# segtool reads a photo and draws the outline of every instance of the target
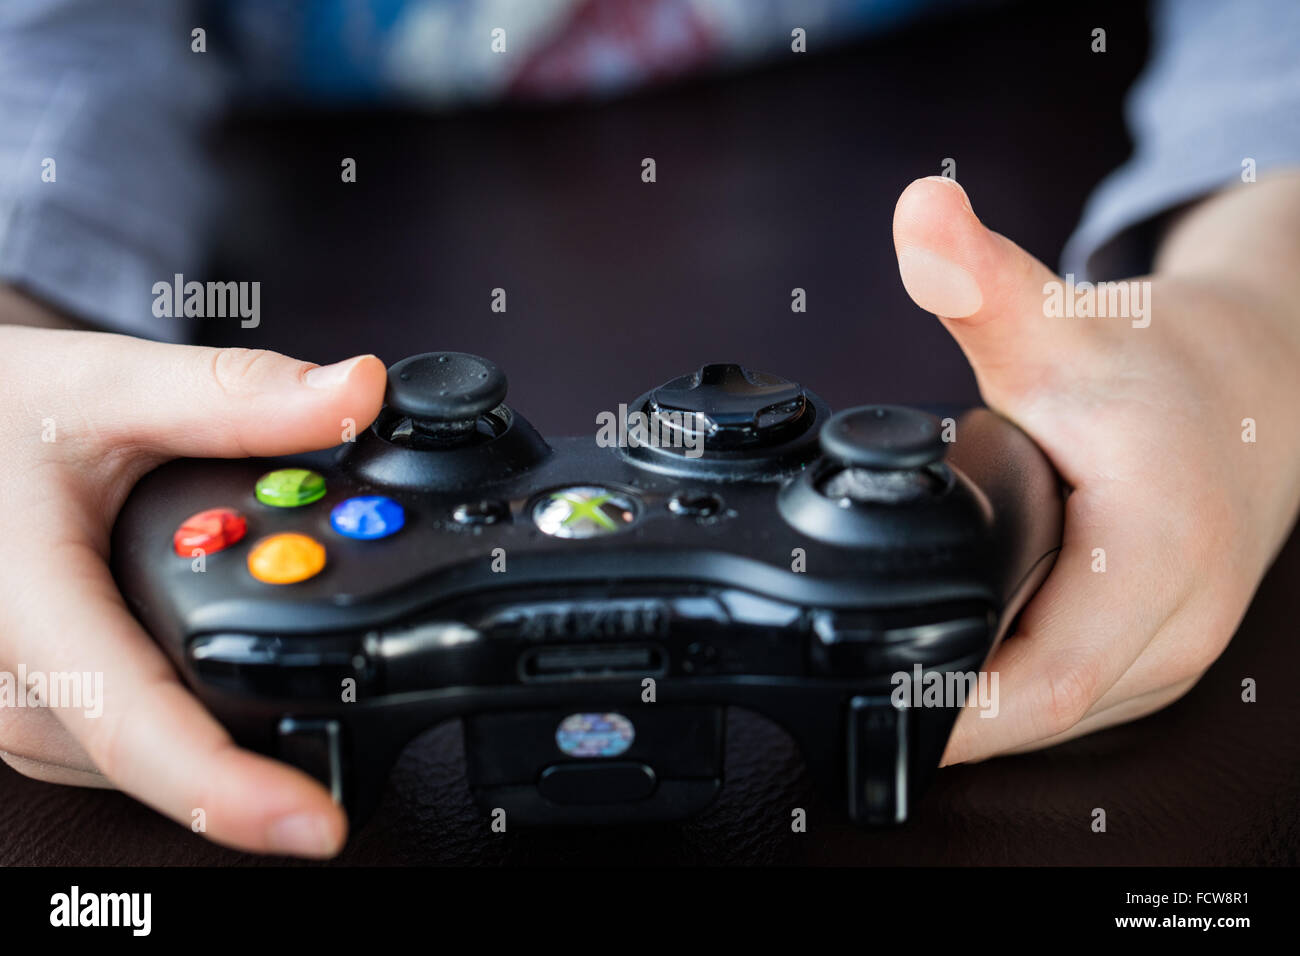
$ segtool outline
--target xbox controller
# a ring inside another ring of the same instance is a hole
[[[597,418],[597,434],[546,441],[506,401],[506,378],[490,361],[461,353],[415,355],[391,366],[384,408],[374,423],[333,450],[282,460],[175,460],[142,478],[119,514],[111,546],[114,575],[129,606],[194,691],[241,745],[291,763],[320,780],[359,822],[373,811],[398,753],[418,733],[451,717],[463,720],[470,789],[483,810],[522,824],[633,822],[680,819],[708,807],[724,784],[723,735],[729,705],[761,712],[794,736],[815,785],[861,824],[905,821],[938,763],[963,699],[899,692],[910,681],[976,674],[1049,570],[1060,544],[1062,501],[1058,479],[1035,443],[1007,420],[978,407],[946,419],[898,406],[861,406],[834,414],[816,394],[792,381],[729,364],[705,365]]]

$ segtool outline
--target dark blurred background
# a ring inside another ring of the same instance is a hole
[[[216,274],[262,281],[262,326],[244,331],[235,323],[203,323],[214,344],[268,347],[321,363],[371,350],[390,363],[408,354],[439,348],[491,356],[511,378],[511,403],[546,434],[587,432],[596,413],[705,362],[736,361],[804,381],[837,408],[864,402],[969,402],[976,397],[973,375],[942,326],[909,302],[898,276],[891,235],[892,208],[905,185],[951,158],[979,216],[1053,266],[1093,186],[1130,153],[1119,107],[1147,52],[1147,27],[1139,4],[1109,3],[1081,13],[1057,4],[995,4],[828,53],[787,56],[767,68],[695,79],[602,105],[480,111],[438,118],[398,114],[241,117],[218,134],[215,144],[232,181]],[[1108,29],[1108,53],[1090,53],[1090,32],[1098,24]],[[340,183],[341,158],[357,159],[357,183]],[[640,178],[643,157],[656,159],[658,182],[646,185]],[[808,311],[791,313],[792,288],[806,289]],[[506,289],[508,312],[490,311],[491,291]]]

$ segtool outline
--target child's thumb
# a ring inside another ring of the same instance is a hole
[[[358,356],[323,367],[264,350],[224,349],[166,345],[122,338],[96,356],[99,373],[91,412],[99,438],[116,439],[160,455],[195,457],[234,457],[291,454],[340,444],[346,431],[356,432],[373,421],[381,407],[386,383],[386,369],[375,355]]]
[[[1049,269],[1010,240],[986,228],[975,215],[965,192],[955,181],[938,176],[914,181],[901,195],[894,214],[894,238],[902,283],[917,305],[939,316],[961,346],[974,369],[986,401],[997,406],[1045,378],[1044,373],[1073,365],[1086,345],[1084,324],[1046,317],[1045,302],[1049,284],[1060,281]]]

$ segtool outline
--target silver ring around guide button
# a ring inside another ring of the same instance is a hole
[[[601,486],[572,486],[547,493],[532,509],[532,518],[539,530],[550,536],[569,539],[591,538],[619,532],[635,522],[640,512],[640,503],[629,495]]]

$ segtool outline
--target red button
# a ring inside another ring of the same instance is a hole
[[[217,508],[200,512],[185,520],[175,533],[173,543],[176,554],[186,558],[193,557],[196,549],[206,554],[216,553],[233,545],[243,538],[247,529],[246,519],[236,511],[226,508]]]

